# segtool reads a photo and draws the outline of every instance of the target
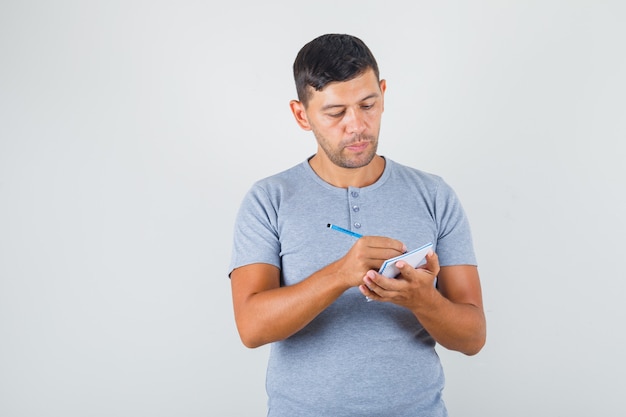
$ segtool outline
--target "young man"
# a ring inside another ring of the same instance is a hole
[[[272,343],[267,373],[268,417],[371,416],[447,416],[442,396],[444,377],[434,344],[471,355],[480,351],[485,342],[486,328],[479,280],[468,221],[454,191],[438,176],[404,166],[376,153],[386,86],[385,80],[380,80],[377,62],[364,42],[350,35],[328,34],[314,39],[302,48],[293,64],[298,98],[289,104],[299,127],[313,132],[318,144],[318,152],[295,167],[257,182],[246,195],[237,216],[230,273],[236,323],[243,343],[250,348]],[[399,277],[389,279],[377,273],[384,261],[430,242],[434,245],[425,265],[417,269],[398,261]],[[357,236],[331,230],[326,226],[331,223],[352,230]]]

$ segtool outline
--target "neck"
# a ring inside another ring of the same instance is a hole
[[[342,188],[355,187],[360,188],[368,186],[374,183],[379,179],[383,172],[385,167],[385,160],[381,156],[377,155],[365,166],[358,168],[345,168],[339,167],[327,159],[319,157],[319,153],[312,157],[309,161],[310,166],[318,176],[326,182],[336,187]]]

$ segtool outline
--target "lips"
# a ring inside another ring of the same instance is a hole
[[[353,151],[361,151],[367,148],[368,147],[370,142],[366,141],[360,141],[362,142],[357,142],[346,146],[344,147]]]

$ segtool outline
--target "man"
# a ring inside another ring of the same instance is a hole
[[[373,416],[447,416],[442,396],[444,377],[434,344],[471,355],[478,353],[485,342],[485,323],[480,285],[468,222],[455,193],[440,177],[398,164],[376,153],[386,87],[370,49],[359,39],[350,35],[328,34],[314,39],[301,49],[293,65],[298,98],[289,104],[299,127],[313,132],[318,144],[318,152],[293,168],[257,182],[246,195],[237,216],[230,273],[235,319],[243,343],[250,348],[272,343],[267,373],[268,417]],[[399,277],[387,278],[377,273],[384,261],[432,241],[434,249],[426,256],[426,264],[417,269],[398,261]],[[327,228],[331,222],[357,233],[356,237]]]

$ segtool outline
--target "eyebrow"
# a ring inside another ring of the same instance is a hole
[[[330,104],[322,107],[321,110],[323,111],[335,108],[342,108],[347,106],[343,104]],[[379,93],[373,93],[361,99],[360,102],[362,102],[370,99],[373,98],[379,97]]]

